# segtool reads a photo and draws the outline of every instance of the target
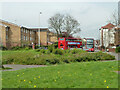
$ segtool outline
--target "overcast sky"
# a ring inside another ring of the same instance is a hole
[[[69,14],[75,18],[76,19],[77,19],[81,26],[81,30],[83,30],[79,33],[77,35],[83,38],[86,37],[86,38],[89,37],[97,39],[99,39],[100,35],[99,34],[99,29],[102,25],[103,27],[111,17],[113,12],[116,10],[117,12],[118,7],[117,2],[81,2],[8,2],[2,2],[1,5],[2,5],[1,7],[2,11],[0,13],[0,19],[6,20],[7,21],[16,23],[16,24],[25,26],[30,27],[38,27],[39,25],[39,12],[42,12],[42,14],[40,17],[40,26],[43,27],[48,27],[48,19],[52,16],[57,13],[68,14]]]

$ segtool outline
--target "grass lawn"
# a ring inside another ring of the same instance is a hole
[[[92,62],[85,62],[66,64],[55,65],[46,67],[32,68],[24,69],[16,71],[4,71],[2,74],[2,88],[107,88],[108,85],[108,88],[118,88],[118,74],[115,72],[114,71],[118,70],[118,62],[116,61],[100,62],[96,62],[90,61]]]

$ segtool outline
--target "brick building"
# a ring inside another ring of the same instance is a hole
[[[31,28],[20,26],[17,25],[12,23],[1,20],[0,21],[0,35],[1,33],[0,38],[0,44],[8,48],[10,48],[14,46],[20,46],[31,45],[33,43],[37,45],[39,44],[39,35],[40,37],[40,44],[43,45],[47,45],[51,42],[56,42],[57,40],[57,39],[56,35],[48,30],[48,28]],[[40,31],[40,36],[39,33],[39,29]]]
[[[120,46],[120,26],[119,24],[116,28],[115,26],[115,32],[116,30],[115,35],[115,44],[116,46]]]

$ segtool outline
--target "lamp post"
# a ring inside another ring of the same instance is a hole
[[[38,35],[39,33],[39,42],[38,40],[39,44],[39,48],[40,46],[40,16],[42,13],[41,11],[39,14],[39,28],[38,33],[39,31]]]

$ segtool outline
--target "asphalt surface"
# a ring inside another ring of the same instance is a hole
[[[22,65],[10,64],[6,64],[8,65],[3,65],[4,67],[8,67],[13,69],[6,69],[1,71],[14,71],[27,68],[31,68],[42,67],[46,67],[46,65]]]

